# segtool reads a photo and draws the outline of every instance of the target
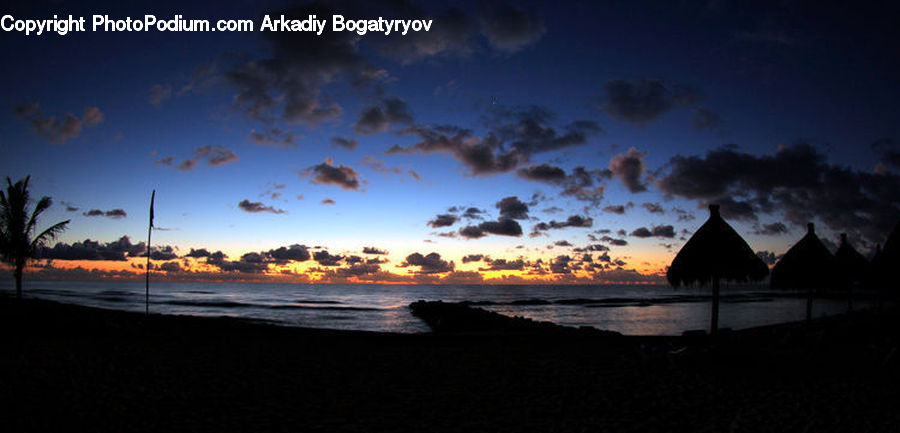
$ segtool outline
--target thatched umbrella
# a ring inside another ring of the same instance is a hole
[[[900,266],[900,222],[898,222],[882,248],[876,252],[876,256],[873,258],[871,268],[872,280],[871,284],[883,294],[888,293],[896,295],[897,289],[900,284],[897,271]]]
[[[854,285],[862,282],[865,278],[868,272],[869,263],[867,259],[852,246],[848,242],[846,233],[840,235],[841,242],[839,247],[834,256],[837,263],[837,270],[841,274],[840,283],[844,286],[847,291],[848,301],[848,311],[852,311],[853,306],[852,301],[852,291]]]
[[[667,279],[672,286],[698,284],[702,286],[712,282],[713,299],[710,332],[715,334],[718,326],[719,280],[741,282],[762,280],[768,273],[768,267],[753,251],[744,240],[720,215],[718,205],[709,205],[710,217],[696,232],[677,254],[667,272]]]
[[[821,241],[815,233],[813,223],[809,223],[807,233],[804,237],[788,250],[772,269],[771,287],[785,289],[807,289],[807,320],[811,320],[814,291],[837,286],[836,263],[834,257]]]

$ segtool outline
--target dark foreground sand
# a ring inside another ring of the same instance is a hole
[[[559,431],[772,431],[823,432],[900,431],[900,355],[897,351],[900,321],[895,310],[818,321],[811,327],[786,325],[732,333],[715,345],[676,338],[617,338],[583,334],[401,335],[325,331],[254,325],[234,320],[139,315],[31,300],[19,301],[0,296],[0,431],[264,431],[554,432]]]

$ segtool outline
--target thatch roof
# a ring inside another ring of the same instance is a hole
[[[788,250],[772,269],[771,286],[775,288],[796,289],[817,289],[834,287],[838,282],[836,271],[837,267],[834,257],[821,241],[815,233],[813,222],[808,224],[808,233],[804,237]]]
[[[899,263],[900,257],[900,221],[898,221],[885,243],[882,249],[882,257],[885,259],[892,260],[892,263]]]
[[[840,245],[834,256],[837,263],[837,268],[842,275],[842,283],[849,284],[855,281],[862,281],[866,276],[869,266],[869,261],[848,242],[846,234],[842,233]]]
[[[720,215],[718,205],[710,205],[710,217],[687,242],[677,254],[667,272],[667,278],[670,284],[676,287],[683,284],[688,285],[696,283],[703,285],[710,282],[715,278],[726,281],[744,282],[762,280],[768,273],[768,268],[743,239]]]
[[[897,269],[900,268],[900,220],[898,222],[886,241],[883,248],[876,252],[871,264],[872,274],[869,285],[882,289],[892,288],[894,291],[900,284],[900,277],[898,277]]]

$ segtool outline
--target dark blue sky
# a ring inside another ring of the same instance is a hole
[[[454,281],[480,277],[588,281],[634,281],[661,272],[684,241],[706,218],[705,204],[721,202],[724,214],[758,251],[781,254],[804,233],[807,220],[818,223],[822,237],[832,240],[843,231],[865,252],[882,240],[898,217],[900,146],[897,6],[891,2],[833,6],[819,2],[431,2],[381,1],[337,2],[119,3],[58,1],[10,7],[0,12],[24,19],[107,14],[116,19],[154,14],[161,19],[254,19],[257,29],[246,33],[93,32],[28,36],[14,32],[0,32],[1,69],[0,172],[15,179],[32,174],[35,193],[56,199],[48,218],[74,220],[62,239],[66,247],[89,238],[101,243],[79,249],[100,249],[125,235],[135,243],[143,237],[148,191],[158,189],[157,236],[186,269],[212,274],[225,270],[271,273],[285,270],[269,251],[294,244],[296,251],[329,252],[301,261],[288,272],[328,279]],[[326,32],[322,35],[259,32],[262,15],[302,16],[314,12],[320,17],[434,19],[433,31],[402,36]],[[230,260],[217,263],[183,257],[193,248],[224,252]],[[359,264],[365,245],[390,251],[385,262]],[[89,257],[83,255],[58,253],[57,259]]]

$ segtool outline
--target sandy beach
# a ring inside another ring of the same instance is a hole
[[[579,333],[525,333],[401,335],[275,327],[235,320],[134,314],[33,300],[17,301],[3,296],[0,300],[0,319],[4,328],[0,358],[0,404],[4,409],[4,431],[482,431],[900,431],[900,388],[897,311],[890,310],[817,320],[812,326],[789,324],[728,333],[714,346],[704,339],[599,336]]]

